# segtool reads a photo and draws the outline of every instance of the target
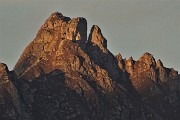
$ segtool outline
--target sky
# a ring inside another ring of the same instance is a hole
[[[161,59],[165,66],[180,71],[180,0],[0,0],[0,62],[7,64],[10,70],[12,70],[26,46],[34,39],[37,33],[41,26],[50,15],[52,13],[57,11],[61,13],[65,16],[72,17],[83,17],[87,19],[88,25],[88,33],[92,25],[98,25],[101,29],[104,36],[108,42],[108,49],[115,55],[119,53],[125,58],[129,58],[131,56],[136,60],[146,52],[152,53],[156,60]]]

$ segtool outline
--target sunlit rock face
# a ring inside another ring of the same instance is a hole
[[[180,90],[179,89],[179,77],[178,72],[173,69],[171,69],[164,67],[162,62],[159,60],[155,61],[155,59],[152,54],[151,54],[147,52],[144,54],[136,61],[133,60],[132,57],[127,60],[125,60],[125,69],[129,74],[132,84],[137,91],[141,96],[143,101],[153,109],[156,113],[160,114],[163,118],[164,119],[175,119],[179,118],[178,111],[179,113],[179,108],[180,104],[179,97]]]
[[[87,21],[84,17],[72,18],[66,17],[60,13],[56,12],[49,17],[41,27],[33,41],[25,49],[15,66],[13,71],[8,71],[6,64],[0,64],[0,107],[2,119],[7,118],[11,120],[120,120],[160,120],[171,119],[176,120],[178,117],[179,107],[180,79],[178,73],[174,69],[165,68],[160,60],[156,62],[154,57],[150,53],[146,53],[136,61],[131,57],[128,59],[124,59],[119,53],[116,57],[108,50],[107,41],[103,35],[100,28],[96,25],[93,25],[87,38]]]

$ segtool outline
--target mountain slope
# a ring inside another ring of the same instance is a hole
[[[4,111],[3,118],[4,119],[40,120],[38,119],[55,120],[116,120],[120,119],[127,120],[157,120],[174,117],[173,120],[177,119],[179,110],[179,95],[180,91],[179,86],[179,75],[175,70],[166,68],[162,65],[160,60],[156,62],[151,54],[145,53],[138,61],[134,61],[131,57],[127,60],[123,59],[121,55],[114,56],[107,48],[107,41],[103,36],[100,29],[97,25],[93,25],[90,32],[89,37],[87,37],[87,23],[86,19],[81,17],[72,19],[64,16],[61,13],[55,12],[43,24],[36,37],[26,48],[15,66],[13,71],[8,74],[12,76],[11,84],[14,85],[14,91],[18,91],[15,93],[10,93],[11,96],[15,95],[19,96],[17,100],[10,98],[13,102],[12,106],[17,106],[14,101],[18,101],[19,107],[14,107],[25,111],[12,113],[16,117],[8,117],[4,114],[11,114],[10,110]],[[4,90],[0,90],[2,99],[5,95]],[[9,72],[5,69],[1,69],[2,73]],[[8,107],[4,102],[0,102],[3,106]],[[3,81],[5,77],[1,77],[1,81]],[[2,89],[8,89],[8,87]],[[159,104],[156,106],[153,104]]]

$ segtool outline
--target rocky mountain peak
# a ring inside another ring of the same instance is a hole
[[[87,21],[84,17],[71,18],[64,16],[60,13],[54,12],[44,23],[35,38],[26,48],[15,66],[13,71],[8,71],[7,65],[0,63],[0,120],[12,119],[13,120],[96,120],[116,120],[120,119],[127,120],[161,120],[170,119],[177,120],[180,106],[179,98],[180,90],[179,74],[173,69],[165,68],[159,59],[156,63],[152,54],[147,52],[144,54],[136,61],[131,57],[127,59],[123,59],[120,53],[115,57],[107,48],[107,41],[102,34],[101,30],[97,25],[93,25],[90,32],[88,40],[87,39]]]
[[[7,65],[3,63],[0,63],[0,71],[4,71],[8,72],[9,71]]]
[[[159,67],[157,68],[164,67],[163,64],[159,58],[156,63],[156,66]]]
[[[123,59],[121,54],[119,52],[116,56],[116,57],[118,60],[122,60]]]
[[[134,61],[132,56],[128,58],[127,61]]]
[[[135,61],[134,61],[132,56],[130,57],[126,60],[125,61],[125,68],[127,72],[131,75],[133,74],[134,64]]]
[[[0,80],[3,80],[5,76],[8,76],[8,72],[9,72],[7,65],[3,63],[0,63]]]
[[[116,56],[116,59],[119,67],[122,71],[124,68],[124,61],[121,54],[119,52]]]
[[[107,49],[107,41],[103,36],[101,32],[101,30],[97,25],[93,25],[90,32],[88,40],[88,42],[94,43],[93,44],[98,46],[99,48],[103,50]]]
[[[53,28],[60,26],[58,27],[62,26],[59,24],[63,21],[64,21],[68,22],[70,19],[71,18],[62,15],[62,13],[57,12],[53,12],[55,13],[52,13],[42,26],[41,29],[50,29],[48,30],[53,29],[55,29]]]
[[[156,65],[155,59],[154,59],[153,55],[147,52],[145,53],[140,57],[138,61],[143,62],[149,65]]]
[[[3,63],[0,63],[0,119],[3,120],[13,120],[24,119],[24,115],[21,114],[25,114],[25,112],[21,103],[21,100],[18,92],[16,87],[14,83],[13,83],[15,78],[13,76],[12,71],[9,71],[7,65]]]
[[[56,12],[55,12],[51,14],[49,18],[50,19],[57,19],[63,17],[62,13]]]
[[[60,50],[63,44],[64,43],[70,44],[72,43],[76,43],[82,49],[84,49],[86,45],[87,37],[87,23],[86,19],[82,17],[74,18],[71,19],[68,17],[63,16],[61,13],[55,12],[48,18],[42,26],[38,33],[36,37],[27,47],[22,54],[19,60],[16,65],[15,64],[14,70],[18,76],[23,76],[28,72],[32,70],[33,71],[34,66],[39,66],[43,60],[46,61],[50,61],[54,63],[52,60],[56,61],[58,56],[59,56],[61,52],[62,55],[62,50]],[[65,41],[69,41],[71,42],[63,42]]]
[[[80,45],[81,46],[85,47],[85,46],[87,39],[87,23],[86,19],[82,17],[72,18],[72,19],[68,17],[62,15],[61,13],[56,12],[50,15],[50,16],[45,22],[42,26],[37,35],[37,38],[40,38],[44,40],[44,41],[48,41],[49,39],[56,40],[70,40],[77,41]]]

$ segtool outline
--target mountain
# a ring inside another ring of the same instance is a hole
[[[9,71],[7,66],[3,63],[0,64],[0,119],[3,120],[120,120],[178,120],[180,117],[180,90],[180,75],[174,69],[166,68],[160,60],[155,61],[154,57],[150,53],[146,53],[136,61],[131,57],[128,59],[123,59],[120,53],[115,56],[108,50],[106,38],[102,35],[101,30],[96,24],[92,26],[89,36],[87,38],[87,22],[85,18],[80,17],[71,19],[71,18],[64,16],[61,13],[55,12],[47,19],[38,32],[35,38],[25,49],[12,71]]]

